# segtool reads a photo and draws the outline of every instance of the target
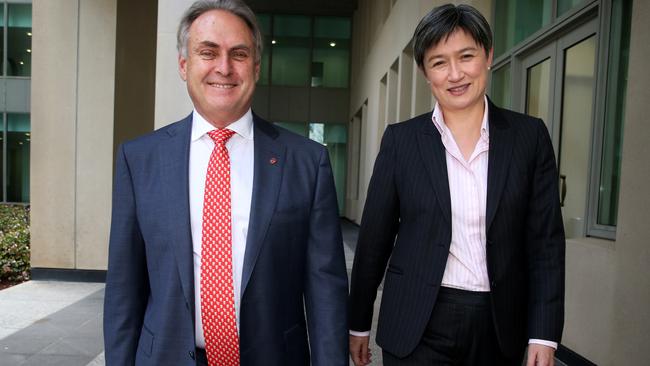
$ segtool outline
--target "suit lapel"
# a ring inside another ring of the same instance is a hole
[[[194,298],[193,253],[190,223],[189,198],[189,152],[192,121],[191,114],[175,126],[167,131],[169,138],[167,142],[160,145],[158,152],[162,168],[162,182],[165,196],[160,198],[165,200],[168,214],[169,242],[173,248],[184,295],[192,310],[194,309]]]
[[[444,146],[441,140],[440,134],[434,125],[431,119],[431,113],[425,115],[421,121],[422,125],[417,137],[418,145],[424,165],[429,177],[443,216],[451,226],[451,207],[446,160],[446,155]]]
[[[499,110],[492,102],[488,100],[489,136],[489,148],[488,171],[486,221],[486,232],[489,232],[490,227],[496,213],[509,169],[514,141],[513,131],[509,123],[501,114]]]
[[[277,142],[278,131],[269,123],[254,115],[254,170],[253,187],[249,226],[243,268],[241,294],[243,295],[249,281],[276,206],[284,167],[286,163],[286,147]]]

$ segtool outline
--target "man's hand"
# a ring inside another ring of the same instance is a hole
[[[369,349],[369,336],[357,336],[349,335],[349,344],[350,354],[355,366],[363,366],[368,365],[371,361],[371,355]]]
[[[526,366],[554,366],[554,356],[555,350],[551,347],[539,344],[532,343],[528,345],[527,362]]]

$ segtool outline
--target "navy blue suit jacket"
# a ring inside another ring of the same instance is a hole
[[[280,128],[254,116],[254,177],[252,203],[243,270],[240,318],[240,340],[241,364],[245,366],[262,365],[309,365],[348,365],[346,303],[348,286],[334,184],[327,151],[319,144]],[[105,357],[107,365],[195,365],[195,312],[192,243],[190,229],[188,178],[189,150],[192,121],[190,117],[121,146],[117,154],[104,314]]]
[[[451,240],[451,208],[445,148],[428,112],[405,122],[388,126],[375,165],[364,209],[352,274],[350,302],[350,329],[363,331],[370,329],[377,289],[385,273],[385,278],[377,332],[377,343],[390,353],[400,357],[408,355],[419,343],[432,312],[445,269]],[[504,354],[512,357],[522,353],[528,339],[533,338],[559,342],[562,334],[564,315],[564,275],[565,241],[559,201],[558,174],[551,142],[547,129],[541,120],[499,108],[488,102],[489,145],[486,220],[486,244],[487,266],[491,289],[492,315],[500,348]]]

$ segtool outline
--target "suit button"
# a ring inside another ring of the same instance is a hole
[[[490,284],[492,289],[496,288],[496,281],[491,281],[491,282]]]
[[[189,351],[189,355],[192,360],[195,360],[195,355],[194,351]]]

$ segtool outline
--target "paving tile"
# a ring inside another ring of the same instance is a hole
[[[19,337],[13,336],[0,340],[0,358],[4,358],[6,354],[11,354],[32,355],[41,351],[59,339],[48,336],[39,336],[29,335],[31,336]]]
[[[20,365],[26,360],[28,356],[27,355],[13,354],[2,354],[2,357],[0,357],[0,366],[13,366]]]
[[[105,357],[104,352],[102,352],[94,359],[89,363],[85,366],[105,366]]]
[[[87,356],[79,355],[57,355],[39,354],[33,356],[29,358],[23,363],[19,366],[85,366],[93,359]]]

